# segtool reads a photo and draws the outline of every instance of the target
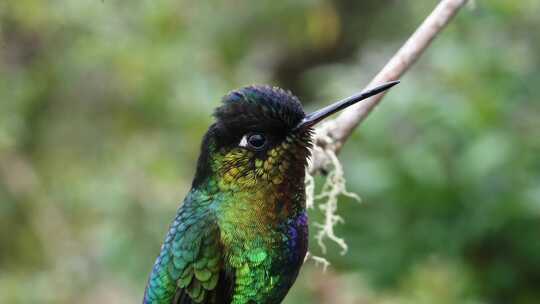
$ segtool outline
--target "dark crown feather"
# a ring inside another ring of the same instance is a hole
[[[223,105],[217,108],[214,114],[218,122],[229,130],[250,129],[282,129],[286,131],[295,127],[305,116],[302,106],[298,98],[291,93],[280,88],[262,85],[254,85],[241,88],[231,92],[223,98]]]

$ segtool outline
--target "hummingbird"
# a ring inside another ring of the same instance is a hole
[[[222,104],[213,112],[215,120],[204,136],[194,178],[191,187],[171,224],[149,277],[143,300],[143,304],[190,304],[194,303],[217,304],[274,304],[281,303],[296,279],[305,257],[308,246],[308,221],[305,198],[305,174],[312,144],[313,127],[325,118],[364,99],[387,90],[399,82],[393,81],[342,100],[306,115],[298,98],[288,91],[275,87],[260,85],[247,86],[230,92],[222,100]]]

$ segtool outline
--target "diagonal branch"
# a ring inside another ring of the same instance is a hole
[[[424,21],[414,33],[385,66],[373,79],[368,86],[369,87],[386,82],[399,79],[419,58],[431,43],[434,38],[440,33],[456,14],[467,2],[467,0],[442,0],[428,17]],[[330,150],[334,153],[338,153],[356,127],[362,122],[379,103],[385,94],[379,94],[356,105],[352,106],[341,114],[335,119],[328,122],[316,130],[315,139],[316,146],[314,149],[310,172],[315,172],[324,168],[328,163],[328,159],[323,152]],[[330,141],[326,140],[321,141],[320,138],[330,138]]]

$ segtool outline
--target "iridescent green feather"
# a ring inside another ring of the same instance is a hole
[[[171,303],[178,294],[184,292],[196,303],[202,303],[215,289],[219,280],[222,262],[219,238],[219,230],[214,217],[209,211],[209,207],[212,202],[205,194],[199,191],[193,191],[186,199],[184,203],[180,208],[177,216],[171,225],[160,255],[155,264],[145,296],[145,303]]]

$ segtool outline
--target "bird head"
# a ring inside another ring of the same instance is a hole
[[[361,100],[384,91],[398,82],[392,82],[335,103],[311,114],[306,115],[298,98],[291,93],[280,88],[267,86],[247,86],[231,92],[224,97],[221,106],[214,111],[215,121],[210,127],[203,140],[196,176],[193,183],[194,187],[205,181],[215,182],[221,190],[240,190],[248,188],[303,182],[305,170],[310,153],[313,126],[332,114]]]

